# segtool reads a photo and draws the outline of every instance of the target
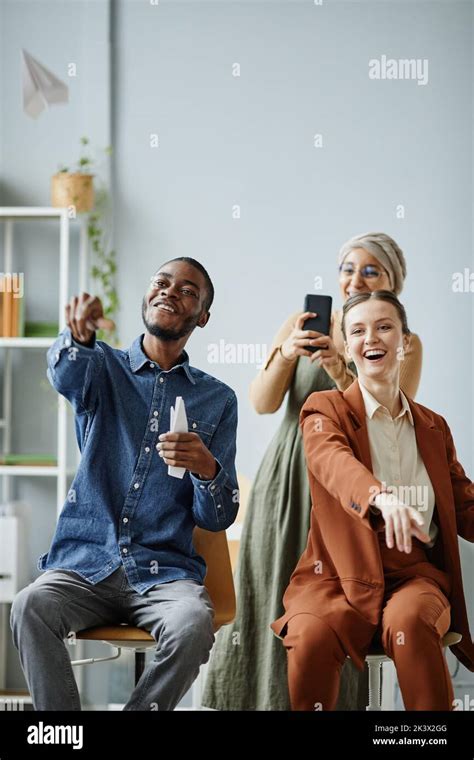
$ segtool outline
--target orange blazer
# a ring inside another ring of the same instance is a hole
[[[377,532],[384,529],[384,519],[369,512],[369,500],[375,489],[380,490],[382,483],[373,475],[364,403],[358,379],[343,393],[337,390],[315,392],[309,396],[300,413],[300,427],[302,431],[312,500],[311,523],[307,546],[291,578],[283,599],[285,614],[270,625],[275,634],[280,635],[289,619],[294,615],[303,612],[317,614],[318,608],[330,614],[331,608],[338,595],[343,595],[358,614],[359,623],[356,631],[351,631],[351,656],[358,668],[362,669],[371,640],[381,620],[384,590],[384,577]],[[408,398],[413,417],[417,443],[435,492],[435,506],[433,517],[439,529],[434,548],[427,551],[431,563],[449,574],[452,582],[451,603],[451,629],[462,634],[462,641],[451,648],[456,657],[470,670],[474,672],[474,647],[469,629],[462,579],[457,535],[474,543],[474,484],[466,475],[457,458],[451,432],[443,417]],[[315,571],[317,562],[321,570]]]

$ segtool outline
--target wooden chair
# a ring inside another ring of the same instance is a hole
[[[215,610],[214,625],[215,633],[222,626],[230,623],[235,618],[236,602],[226,531],[212,532],[196,527],[193,534],[193,540],[196,551],[203,557],[207,565],[207,574],[204,582]],[[144,671],[146,650],[156,646],[156,642],[148,631],[124,623],[119,625],[101,626],[85,629],[76,634],[76,640],[100,641],[114,647],[117,651],[112,656],[71,661],[73,665],[81,665],[107,661],[119,658],[123,649],[133,649],[135,654],[135,686]]]

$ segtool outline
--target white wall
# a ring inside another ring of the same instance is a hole
[[[337,298],[336,257],[340,245],[354,233],[382,229],[395,237],[405,251],[409,272],[404,297],[411,327],[424,340],[425,356],[419,400],[446,415],[452,425],[462,460],[473,468],[472,404],[472,294],[454,295],[451,290],[451,273],[472,266],[471,185],[472,128],[471,9],[468,3],[335,2],[317,6],[309,2],[160,2],[158,6],[121,0],[117,8],[117,65],[114,70],[116,150],[116,237],[120,252],[120,286],[126,296],[120,322],[122,336],[127,344],[141,328],[140,299],[151,271],[169,256],[190,255],[203,261],[215,280],[217,295],[210,323],[190,343],[192,361],[206,369],[208,344],[224,340],[237,343],[268,343],[289,312],[302,307],[304,293],[312,291],[315,275],[322,275],[325,289]],[[224,365],[208,368],[238,390],[241,408],[239,464],[252,477],[277,421],[255,416],[247,402],[247,388],[256,368]],[[415,81],[375,81],[368,79],[368,60],[382,56],[429,58],[429,84],[420,87]],[[313,134],[323,133],[324,148],[313,148]],[[241,205],[241,220],[232,219],[232,205]],[[159,148],[150,148],[150,134],[159,134]],[[405,219],[396,219],[396,205],[405,205]],[[232,77],[232,63],[241,65],[241,77]]]

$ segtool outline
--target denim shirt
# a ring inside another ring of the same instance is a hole
[[[137,337],[128,350],[118,350],[94,338],[91,348],[83,346],[73,339],[69,328],[65,328],[47,352],[47,376],[53,387],[71,403],[75,413],[75,433],[81,453],[81,461],[62,509],[49,552],[38,558],[38,570],[56,568],[74,571],[93,584],[102,581],[123,564],[130,586],[142,595],[154,584],[189,578],[203,584],[206,571],[205,560],[194,551],[192,536],[195,525],[210,531],[223,531],[234,521],[238,508],[238,485],[235,471],[237,403],[234,391],[221,381],[189,365],[189,356],[183,350],[181,363],[166,371],[147,357],[142,348],[143,334]],[[217,472],[214,480],[204,480],[186,470],[183,479],[168,476],[168,467],[155,449],[159,435],[170,430],[170,408],[181,395],[185,403],[189,430],[198,434],[217,461]]]

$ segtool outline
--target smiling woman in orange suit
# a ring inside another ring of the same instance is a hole
[[[474,485],[458,462],[451,432],[443,417],[409,398],[400,390],[400,359],[410,340],[405,308],[391,292],[379,291],[354,296],[344,304],[342,327],[347,352],[355,363],[359,378],[343,393],[336,390],[313,393],[303,407],[300,417],[313,507],[307,546],[292,576],[284,597],[285,613],[270,626],[282,639],[288,654],[288,680],[292,710],[334,710],[338,696],[341,669],[348,655],[360,670],[374,638],[394,662],[406,710],[453,711],[454,693],[441,642],[450,627],[463,636],[461,642],[450,648],[469,670],[474,671],[474,650],[466,610],[457,536],[474,543]]]

